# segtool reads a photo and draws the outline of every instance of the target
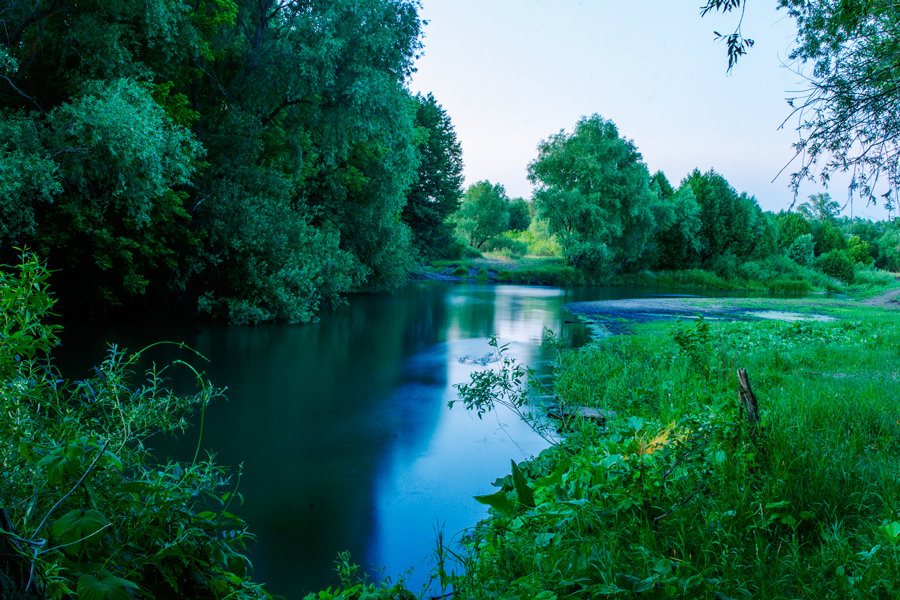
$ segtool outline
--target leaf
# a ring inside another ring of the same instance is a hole
[[[879,527],[876,529],[883,537],[894,545],[900,544],[900,522],[895,521]]]
[[[534,508],[535,504],[533,491],[528,485],[523,474],[514,461],[511,461],[513,478],[514,485],[518,496],[518,502],[530,508]]]
[[[68,553],[73,554],[81,547],[81,541],[88,541],[90,537],[109,524],[109,522],[102,513],[94,509],[73,509],[62,516],[54,522],[51,528],[52,535],[60,544],[64,545],[63,550]]]
[[[474,496],[474,499],[478,502],[489,506],[504,516],[510,516],[514,513],[515,507],[502,489],[497,492],[489,495]]]
[[[557,464],[553,471],[548,475],[544,477],[535,479],[533,483],[537,487],[548,487],[554,485],[562,485],[562,477],[569,469],[571,465],[571,458],[567,456]]]
[[[128,590],[138,590],[139,586],[131,581],[111,575],[106,575],[102,580],[92,574],[86,574],[79,577],[77,585],[77,593],[80,600],[131,600],[131,595]]]

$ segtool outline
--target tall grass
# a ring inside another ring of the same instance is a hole
[[[455,582],[457,597],[552,598],[900,598],[900,440],[900,314],[851,309],[838,322],[698,322],[655,325],[636,335],[615,337],[560,356],[555,392],[563,405],[614,410],[617,416],[604,428],[581,422],[560,444],[518,468],[521,476],[507,478],[491,500],[492,517],[481,524],[468,542],[468,562]],[[735,370],[747,368],[763,414],[761,427],[747,423],[739,411]]]

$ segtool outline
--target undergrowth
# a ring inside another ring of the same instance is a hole
[[[579,350],[560,353],[555,392],[563,407],[596,407],[616,412],[603,428],[589,421],[580,422],[555,445],[531,461],[512,466],[512,475],[497,481],[499,491],[477,499],[489,505],[491,514],[466,540],[464,559],[454,566],[453,589],[456,598],[705,598],[714,599],[837,598],[884,599],[900,597],[900,408],[897,362],[900,357],[900,317],[887,311],[850,310],[837,322],[698,322],[655,325],[653,331],[606,339]],[[738,403],[736,369],[747,368],[762,411],[761,425],[743,419]]]
[[[220,395],[193,367],[183,362],[137,370],[141,353],[127,353],[114,347],[90,374],[78,382],[61,378],[49,353],[57,343],[57,327],[46,323],[54,302],[47,289],[48,270],[33,257],[25,254],[20,265],[0,271],[0,466],[0,598],[127,600],[134,598],[250,599],[271,597],[253,580],[245,546],[252,537],[244,521],[229,511],[240,501],[235,478],[198,451],[191,463],[157,462],[145,444],[150,435],[184,430],[189,415]],[[188,368],[196,383],[196,393],[177,396],[168,387],[169,372],[176,368]]]

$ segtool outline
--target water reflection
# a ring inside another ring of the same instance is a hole
[[[227,387],[228,400],[209,407],[201,446],[216,454],[220,464],[244,465],[240,488],[246,503],[233,509],[248,521],[259,539],[251,554],[259,580],[267,582],[270,591],[291,598],[336,583],[331,564],[339,551],[349,550],[358,562],[383,565],[386,574],[396,575],[414,566],[414,584],[425,580],[429,566],[422,561],[433,549],[435,527],[443,524],[447,538],[472,525],[487,512],[471,496],[493,492],[489,482],[508,472],[510,458],[519,461],[538,452],[545,443],[523,424],[507,415],[488,415],[482,422],[459,406],[449,411],[446,403],[456,395],[453,385],[466,381],[479,366],[460,362],[460,356],[483,356],[490,351],[486,338],[496,334],[521,361],[537,366],[544,358],[538,347],[547,328],[563,331],[564,303],[599,296],[596,290],[567,291],[535,287],[421,282],[391,296],[358,296],[348,306],[309,326],[269,326],[238,328],[171,320],[68,323],[59,362],[76,377],[102,355],[104,340],[136,349],[159,339],[182,340],[211,359],[206,375],[218,385]],[[190,458],[197,442],[197,429],[175,443],[158,440],[160,453]],[[155,360],[176,358],[172,348],[159,348]]]

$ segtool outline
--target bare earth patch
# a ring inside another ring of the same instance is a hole
[[[893,289],[879,296],[863,300],[864,305],[895,309],[900,309],[900,289]]]

